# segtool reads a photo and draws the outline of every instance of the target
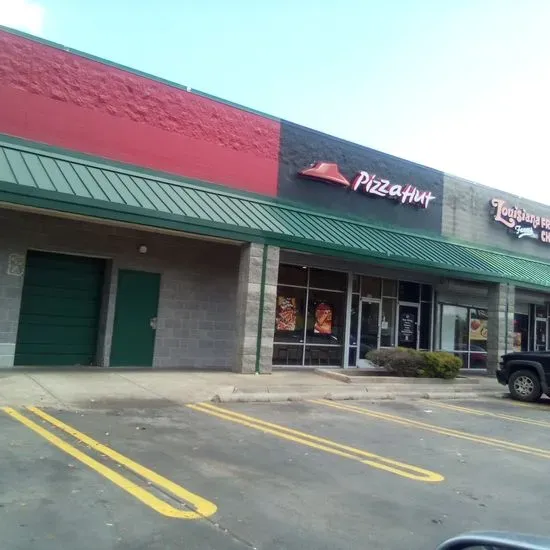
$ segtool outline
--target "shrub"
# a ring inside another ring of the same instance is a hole
[[[389,364],[392,358],[395,354],[395,348],[387,348],[385,349],[378,349],[372,350],[366,354],[365,358],[370,361],[377,366],[382,368],[386,368]]]
[[[451,379],[456,378],[462,366],[462,361],[457,357],[451,353],[440,351],[435,352],[425,352],[424,355],[425,366],[423,368],[422,376],[436,378]]]
[[[439,351],[437,352],[427,352],[414,350],[407,348],[391,348],[387,349],[373,350],[366,354],[367,359],[376,365],[388,371],[388,373],[394,376],[411,377],[425,377],[451,379],[457,376],[462,365],[461,361],[451,353]]]
[[[393,349],[374,350],[368,353],[366,358],[378,366],[385,369],[391,374],[395,376],[412,377],[416,377],[421,376],[425,365],[424,364],[423,352],[406,348],[391,348]]]

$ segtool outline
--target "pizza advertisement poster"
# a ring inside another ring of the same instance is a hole
[[[316,305],[315,310],[315,315],[314,334],[332,334],[332,329],[333,311],[331,306],[323,302]]]
[[[485,317],[481,315],[477,316],[474,316],[473,313],[470,322],[470,340],[481,341],[487,341],[487,318],[482,318]]]
[[[296,326],[297,311],[296,304],[296,298],[292,297],[278,296],[277,299],[276,326],[276,331],[296,331]]]

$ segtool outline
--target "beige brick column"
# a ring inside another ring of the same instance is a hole
[[[236,357],[233,370],[240,373],[255,373],[257,368],[259,373],[270,373],[272,369],[272,361],[279,255],[279,248],[270,246],[266,247],[260,244],[251,243],[242,246],[239,270],[239,279],[237,291],[237,336]],[[259,347],[258,340],[259,335],[261,339]],[[261,331],[259,328],[261,321]]]
[[[487,350],[487,367],[489,372],[494,373],[502,355],[513,351],[514,316],[515,304],[515,289],[514,285],[504,284],[494,284],[489,287],[488,300],[488,327]]]
[[[14,361],[18,327],[26,259],[25,251],[21,246],[17,246],[13,249],[5,247],[0,250],[0,367],[13,367]]]

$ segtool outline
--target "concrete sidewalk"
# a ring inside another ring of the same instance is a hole
[[[403,379],[388,377],[362,377],[350,383],[343,377],[321,376],[313,371],[277,371],[270,375],[245,375],[228,372],[204,372],[169,370],[116,370],[106,369],[41,371],[37,370],[26,370],[0,371],[0,405],[20,406],[25,405],[49,406],[72,409],[149,406],[176,403],[189,403],[205,401],[232,402],[254,402],[281,401],[323,398],[338,400],[357,399],[390,399],[399,397],[422,398],[474,398],[483,395],[502,395],[505,389],[492,378],[478,377],[459,378],[453,381],[418,379]]]

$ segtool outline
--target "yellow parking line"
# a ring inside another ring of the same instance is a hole
[[[550,450],[527,446],[514,443],[508,441],[485,437],[458,430],[409,419],[395,415],[374,411],[360,407],[321,400],[312,400],[311,402],[317,404],[363,415],[382,420],[390,421],[408,427],[413,427],[440,434],[487,445],[499,448],[506,450],[510,450],[543,458],[550,459]]]
[[[330,440],[312,435],[225,409],[206,403],[201,403],[194,405],[186,405],[190,408],[222,419],[231,421],[293,442],[298,443],[339,456],[355,460],[367,465],[410,479],[426,482],[441,482],[444,478],[441,474],[397,461],[359,449],[334,442]]]
[[[161,500],[146,490],[81,451],[10,407],[2,407],[3,411],[45,439],[52,444],[99,473],[157,512],[168,517],[183,519],[198,519],[210,516],[216,512],[217,508],[214,504],[191,492],[135,462],[89,437],[39,409],[35,407],[28,407],[28,409],[38,416],[84,443],[93,449],[107,456],[158,486],[170,492],[181,499],[193,505],[196,511],[186,511],[178,509]]]
[[[550,428],[550,422],[543,421],[541,420],[529,419],[503,413],[498,413],[477,409],[446,403],[430,401],[430,407],[437,407],[457,412],[461,412],[469,414],[473,414],[479,416],[484,416],[506,420],[529,424],[541,427]]]

